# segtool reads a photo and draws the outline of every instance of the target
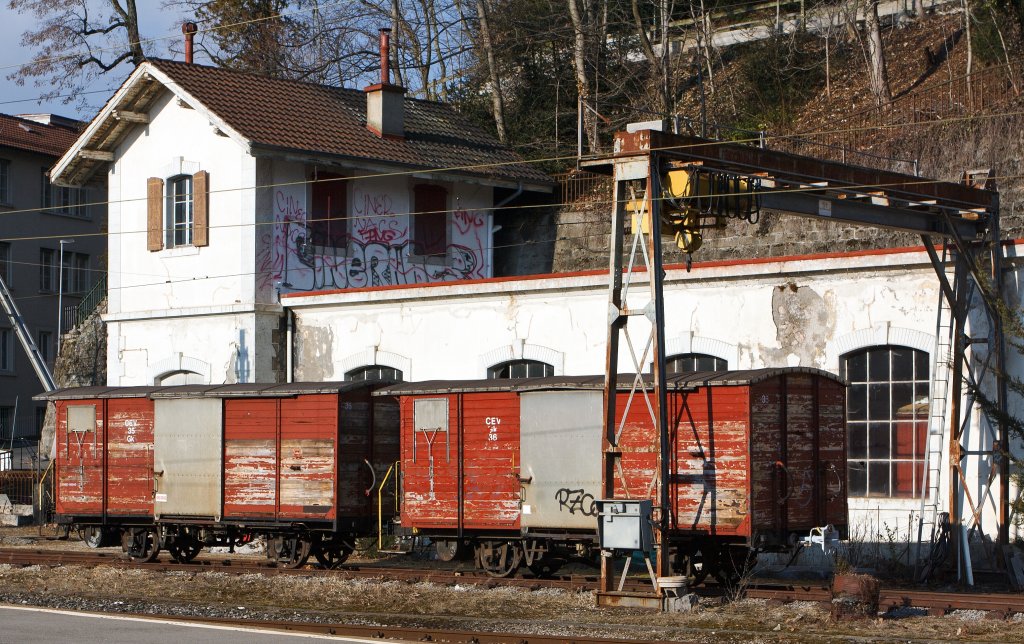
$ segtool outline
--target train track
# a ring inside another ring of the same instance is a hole
[[[270,563],[252,559],[207,556],[188,564],[161,561],[143,564],[132,562],[117,552],[83,552],[0,548],[0,563],[18,566],[53,566],[72,565],[89,567],[102,565],[158,571],[210,572],[214,571],[231,574],[298,575],[329,575],[341,578],[380,578],[413,582],[473,585],[485,587],[516,586],[531,588],[558,588],[568,590],[597,590],[599,582],[597,575],[567,575],[546,579],[525,576],[497,579],[476,571],[414,568],[372,565],[345,565],[333,570],[320,569],[309,566],[298,569],[281,568]],[[881,590],[879,596],[879,611],[911,607],[925,610],[931,615],[939,615],[958,610],[981,610],[993,617],[1007,618],[1024,611],[1024,593],[1006,593],[941,592],[891,588]],[[747,597],[785,603],[797,601],[807,601],[827,605],[833,601],[833,593],[825,582],[791,583],[759,579],[745,587],[742,594]],[[710,597],[723,595],[723,589],[709,584],[694,590],[699,596]],[[637,580],[632,584],[627,584],[626,590],[650,589],[642,580]],[[302,628],[322,629],[328,627],[320,624],[301,624]],[[574,639],[579,642],[603,640]],[[307,632],[328,632],[321,629]]]

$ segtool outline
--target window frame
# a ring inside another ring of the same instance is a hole
[[[726,371],[729,369],[728,360],[709,354],[694,352],[687,352],[670,355],[666,359],[666,374],[673,374],[694,373],[702,371]],[[694,364],[694,369],[690,370],[678,368],[678,363],[688,360],[692,360]],[[697,367],[701,360],[712,360],[712,365],[716,368],[710,369],[698,369]]]
[[[5,375],[14,375],[15,371],[14,358],[15,349],[13,341],[15,333],[13,327],[0,326],[0,374]]]
[[[315,169],[310,184],[308,197],[310,206],[306,213],[307,241],[316,247],[322,248],[345,249],[350,238],[349,197],[349,178],[345,175]],[[320,201],[325,198],[330,205],[325,212],[321,212],[325,207]],[[331,202],[331,197],[340,197],[340,204]]]
[[[0,242],[0,276],[9,288],[13,290],[13,286],[11,277],[13,268],[12,253],[12,248],[10,242]]]
[[[42,358],[45,363],[52,364],[53,332],[47,329],[37,329],[36,344]]]
[[[552,364],[537,360],[523,358],[504,361],[488,367],[487,372],[487,379],[522,379],[531,378],[550,377],[554,376],[554,367]],[[525,367],[526,375],[515,375],[515,369],[518,367]],[[531,375],[530,371],[535,368],[540,368],[542,373],[538,375]],[[503,373],[508,369],[508,374]]]
[[[13,205],[13,197],[11,193],[11,163],[10,159],[0,158],[0,205]]]
[[[52,248],[40,247],[39,252],[39,292],[44,293],[54,293],[57,289],[59,278],[57,274],[57,265],[59,250]]]
[[[448,250],[452,242],[451,235],[451,210],[450,203],[451,193],[447,186],[430,183],[418,183],[412,187],[412,220],[409,227],[409,236],[412,249],[412,255],[442,264],[447,262]],[[422,240],[428,235],[428,231],[434,231],[427,243]],[[441,234],[437,235],[439,229]]]
[[[13,431],[15,427],[15,407],[7,405],[0,405],[0,438],[9,439],[13,439]]]
[[[194,175],[186,174],[178,174],[166,179],[165,216],[165,248],[173,248],[193,246],[195,237],[195,184]],[[178,192],[178,187],[183,185],[187,186],[187,191]],[[181,232],[181,241],[178,240]]]
[[[343,379],[345,381],[384,380],[389,380],[397,382],[404,382],[404,375],[401,369],[396,368],[385,365],[373,364],[375,365],[366,365],[352,369],[346,372]]]
[[[87,192],[87,188],[80,187],[57,186],[51,183],[48,172],[48,168],[43,167],[41,171],[41,207],[47,214],[74,217],[82,219],[89,219]]]
[[[920,499],[926,487],[928,474],[924,466],[926,456],[931,384],[930,373],[932,357],[928,352],[903,345],[875,345],[854,350],[841,356],[841,369],[843,376],[849,383],[846,413],[848,492],[852,498]],[[906,359],[897,364],[895,360],[899,354],[906,354]]]

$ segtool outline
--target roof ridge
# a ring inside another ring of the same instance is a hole
[[[353,88],[331,85],[304,80],[277,77],[256,72],[200,63],[192,63],[157,57],[149,57],[146,62],[161,63],[168,63],[174,66],[191,69],[198,68],[242,76],[246,76],[263,81],[301,85],[309,87],[316,87],[334,91],[339,91],[362,94],[363,90]]]

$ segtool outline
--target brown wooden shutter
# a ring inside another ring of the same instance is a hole
[[[147,245],[149,251],[159,251],[163,249],[164,231],[163,221],[164,207],[164,183],[162,179],[154,177],[147,180]]]
[[[208,246],[208,212],[209,190],[209,173],[205,171],[199,171],[193,175],[193,221],[194,225],[193,246]]]

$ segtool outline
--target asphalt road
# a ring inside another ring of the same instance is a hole
[[[25,607],[0,605],[0,644],[20,644],[62,642],[101,642],[105,644],[133,644],[177,642],[195,644],[252,644],[291,643],[300,644],[305,640],[327,640],[343,643],[364,643],[370,640],[314,635],[292,634],[251,629],[229,628],[109,615],[63,611]]]

